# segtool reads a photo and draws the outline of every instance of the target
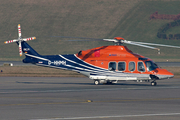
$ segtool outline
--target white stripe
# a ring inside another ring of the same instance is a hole
[[[49,59],[46,59],[41,57],[35,56],[25,53],[24,52],[25,55],[36,58],[43,60],[49,61]]]
[[[46,59],[41,57],[35,56],[25,53],[25,55],[35,58],[37,58],[43,60],[49,61],[49,59]],[[69,65],[66,65],[66,66],[74,68],[81,70],[89,71],[93,71],[91,70],[85,69],[73,66]],[[59,56],[68,61],[78,64],[79,63],[77,63],[66,58],[61,55],[59,55]],[[103,70],[100,70],[92,68],[89,67],[81,64],[78,65],[80,65],[94,70],[101,71]],[[62,67],[59,67],[60,68],[62,69]],[[45,64],[44,66],[46,66]],[[84,62],[84,61],[83,60],[83,62]],[[64,69],[64,68],[63,67],[63,69]],[[58,67],[57,67],[57,68],[58,68]]]
[[[107,69],[100,67],[95,66],[82,60],[79,58],[74,54],[75,57],[80,60],[89,65],[102,69],[107,70]]]
[[[95,69],[97,68],[101,68],[99,67],[95,66],[84,61],[83,61],[80,59],[74,54],[75,57],[85,63],[91,66],[97,67],[95,68],[89,67],[88,66],[77,63],[74,61],[70,60],[66,58],[61,55],[58,55],[61,57],[66,60],[76,64],[80,65],[84,67],[86,67],[90,69],[98,71],[102,71],[106,70],[107,69],[102,68],[100,69],[104,69],[104,70]]]
[[[90,70],[86,69],[73,66],[69,65],[65,65],[72,68],[73,68],[82,70],[91,72],[93,70]]]
[[[161,116],[176,115],[180,115],[180,113],[161,113],[159,114],[146,114],[132,115],[124,115],[110,116],[99,116],[85,117],[77,117],[63,118],[56,118],[42,119],[30,119],[33,120],[60,120],[75,119],[95,119],[102,118],[100,119],[104,118],[108,119],[106,118],[118,118],[133,117],[141,117],[156,116]]]
[[[90,69],[94,69],[92,68],[87,66],[77,63],[74,61],[68,59],[61,55],[59,55],[59,56],[68,61],[79,65],[85,67],[89,68]],[[82,67],[81,69],[83,69]],[[89,69],[89,71],[90,71],[90,70]]]
[[[36,65],[43,66],[45,66],[55,68],[61,69],[68,70],[67,68],[60,67],[47,65],[43,64],[40,64],[36,63]]]
[[[36,63],[36,65],[49,67],[61,69],[67,70],[71,70],[63,67],[53,66],[42,64],[40,64]],[[72,70],[70,71],[80,72],[80,70]]]
[[[78,69],[91,72],[92,70],[87,69],[73,66],[69,65],[66,65],[66,66]],[[81,64],[79,64],[64,57],[60,55],[58,55],[64,59],[73,63],[75,63],[82,66],[92,69],[92,68],[85,66]]]
[[[25,55],[36,58],[43,60],[49,61],[49,59],[47,59],[35,56],[28,54],[25,53]],[[69,65],[66,65],[66,66],[77,69],[82,70],[91,71],[86,69],[85,69],[73,66]],[[65,69],[67,69],[62,67],[57,67],[55,68]],[[43,66],[50,66],[48,65],[44,65],[43,63]],[[40,65],[42,66],[42,64],[37,64]]]
[[[103,72],[103,70],[100,70],[92,68],[89,67],[81,64],[78,65],[80,65],[91,69],[93,70],[90,70],[82,68],[69,65],[66,65],[66,66],[77,69],[91,72],[91,71],[96,72]],[[25,53],[25,55],[35,58],[43,60],[49,61],[51,60],[47,59],[41,57],[35,56]],[[68,61],[78,64],[79,63],[77,63],[66,58],[61,55],[59,55],[59,56]],[[59,67],[55,67],[61,69],[65,69],[67,68]],[[48,65],[43,65],[44,66],[50,66]],[[41,65],[43,64],[37,64],[39,65],[43,66]],[[78,71],[78,72],[80,71],[76,70],[74,71]],[[97,71],[92,71],[95,70]],[[83,60],[83,62],[84,62],[84,61]]]
[[[78,70],[73,70],[71,71],[76,71],[80,72],[80,70],[82,70],[92,72],[90,70],[77,67],[72,66],[70,65],[66,65],[67,67],[71,67],[71,69],[75,68],[76,69],[80,69]],[[67,68],[55,66],[50,65],[40,64],[36,63],[37,65],[44,66],[52,67],[62,69],[69,70]]]

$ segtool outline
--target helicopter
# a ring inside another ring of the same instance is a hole
[[[124,43],[157,50],[160,52],[160,49],[151,46],[159,46],[176,48],[180,48],[179,46],[175,46],[159,44],[139,42],[129,41],[121,37],[116,37],[112,39],[97,39],[101,40],[115,43],[115,45],[103,46],[86,50],[82,50],[75,54],[61,55],[62,54],[56,55],[41,55],[34,50],[26,41],[34,40],[37,37],[22,38],[21,33],[21,27],[18,23],[18,39],[9,40],[4,42],[6,44],[14,42],[18,43],[19,49],[19,53],[21,57],[24,52],[25,58],[21,61],[24,63],[30,63],[35,65],[40,66],[55,68],[67,70],[75,71],[88,77],[93,80],[95,85],[104,84],[113,84],[119,81],[129,81],[144,82],[142,81],[150,82],[152,86],[157,86],[157,80],[168,79],[174,77],[174,74],[170,72],[165,69],[160,68],[155,62],[148,58],[138,54],[134,53],[125,46],[123,46]]]

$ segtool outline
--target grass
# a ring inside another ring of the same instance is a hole
[[[139,1],[137,0],[124,1],[122,0],[117,1],[115,0],[110,1],[108,0],[99,1],[94,0],[90,1],[82,0],[69,0],[68,2],[64,0],[55,1],[49,0],[44,1],[46,2],[36,2],[36,0],[29,1],[19,0],[9,0],[5,1],[2,1],[0,5],[0,9],[2,13],[0,21],[1,23],[0,28],[2,32],[0,34],[1,38],[0,41],[10,40],[16,38],[17,38],[17,24],[20,23],[22,30],[22,37],[27,37],[36,36],[38,39],[31,42],[27,42],[31,45],[41,54],[60,54],[75,53],[82,49],[85,49],[98,46],[98,41],[96,44],[83,42],[72,43],[64,42],[59,42],[59,40],[65,40],[62,38],[52,38],[49,36],[68,36],[81,37],[100,38],[104,38],[108,31],[106,30],[112,29],[121,18],[133,5]],[[18,49],[17,45],[13,44],[3,45],[5,44],[0,44],[1,56],[3,58],[11,57],[11,58],[15,59],[19,58],[18,53]],[[114,18],[115,15],[118,18]],[[6,51],[5,53],[1,50]]]
[[[131,40],[135,40],[144,42],[159,43],[163,44],[180,45],[180,41],[178,40],[169,40],[161,39],[157,38],[157,32],[159,28],[165,24],[173,20],[151,20],[149,19],[150,15],[156,11],[158,11],[160,15],[161,14],[178,14],[177,11],[179,12],[180,10],[176,5],[180,5],[180,1],[176,1],[172,2],[168,1],[141,1],[138,5],[134,6],[129,12],[119,23],[117,27],[114,31],[109,34],[110,37],[117,36],[120,32],[122,36],[122,37],[126,37],[126,39]],[[158,47],[161,48],[161,55],[158,55],[156,51],[144,48],[135,47],[133,46],[129,46],[131,50],[135,52],[143,55],[149,57],[149,56],[158,58],[159,59],[166,58],[164,59],[174,58],[175,56],[179,57],[180,51],[179,49],[173,49]],[[180,28],[178,25],[177,29]]]
[[[174,45],[180,46],[180,40],[166,40],[157,38],[157,32],[160,27],[166,24],[172,20],[149,20],[150,15],[156,11],[160,14],[173,14],[177,15],[180,10],[180,1],[162,0],[158,1],[154,0],[108,0],[92,0],[88,1],[84,0],[79,1],[79,0],[59,0],[54,1],[50,0],[42,1],[33,0],[29,1],[19,0],[7,0],[1,1],[0,8],[0,23],[0,37],[0,60],[20,60],[23,58],[19,57],[18,46],[15,44],[3,44],[4,41],[13,39],[18,37],[17,34],[17,24],[21,23],[22,33],[22,37],[27,37],[36,36],[37,40],[32,41],[28,42],[36,51],[43,55],[48,54],[69,54],[76,53],[81,50],[84,50],[105,45],[109,45],[113,43],[95,41],[91,42],[61,42],[68,39],[63,38],[54,38],[49,36],[72,36],[76,37],[99,38],[113,38],[117,36],[121,36],[128,40],[137,41],[149,42]],[[174,59],[176,62],[179,58],[180,50],[176,49],[165,48],[161,48],[161,55],[157,55],[157,51],[139,47],[135,46],[127,45],[129,49],[144,56],[159,60]],[[168,33],[174,34],[178,33],[180,26],[170,29]]]

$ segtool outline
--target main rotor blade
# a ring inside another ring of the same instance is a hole
[[[101,39],[87,38],[79,38],[81,39],[85,39],[83,40],[65,40],[68,41],[106,41],[115,42],[119,42],[119,40],[113,39]]]
[[[21,36],[21,27],[19,23],[18,25],[18,34],[20,38]]]
[[[176,48],[180,48],[179,46],[166,45],[162,44],[158,44],[150,43],[138,42],[130,41],[132,42],[140,44],[151,45],[157,46],[168,47]]]
[[[98,41],[96,40],[63,40],[66,41]],[[60,39],[59,41],[61,41]]]
[[[124,40],[123,43],[134,45],[135,45],[147,48],[159,50],[160,49],[150,46],[144,45],[130,41]]]
[[[105,41],[115,42],[119,42],[119,40],[113,39],[102,39]]]
[[[97,40],[101,40],[103,39],[90,38],[81,37],[77,37],[65,36],[51,36],[49,37],[53,37],[66,38],[71,38],[84,39]]]

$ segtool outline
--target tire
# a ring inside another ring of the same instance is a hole
[[[97,85],[99,85],[99,80],[94,80],[94,84]]]
[[[157,82],[151,82],[151,86],[156,86],[157,84]]]

